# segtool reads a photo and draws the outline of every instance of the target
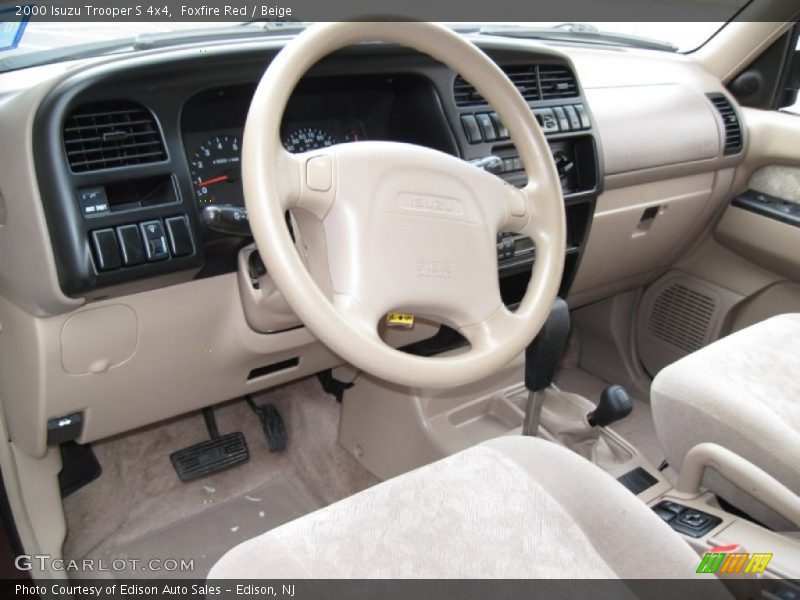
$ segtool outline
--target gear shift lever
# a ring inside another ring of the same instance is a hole
[[[629,415],[632,410],[632,403],[625,389],[619,385],[611,385],[604,389],[599,402],[595,410],[587,414],[586,418],[589,425],[593,427],[599,426],[604,427]]]
[[[525,354],[525,385],[529,392],[522,435],[536,436],[538,431],[542,407],[544,400],[544,391],[552,382],[568,337],[570,326],[569,310],[566,302],[560,298],[556,298],[547,320],[536,337],[527,348]]]

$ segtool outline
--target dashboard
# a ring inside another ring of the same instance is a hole
[[[241,182],[241,146],[244,126],[255,87],[272,52],[206,57],[201,70],[197,58],[139,64],[61,83],[42,103],[33,126],[36,164],[61,290],[69,297],[95,300],[236,271],[239,249],[251,242]],[[424,56],[388,46],[366,52],[362,47],[343,51],[321,62],[297,86],[281,119],[281,143],[292,153],[338,144],[372,140],[405,142],[427,147],[472,161],[492,160],[493,172],[516,185],[524,185],[528,177],[501,121],[471,85],[447,67]],[[550,142],[566,200],[568,231],[567,263],[561,293],[566,293],[579,263],[602,180],[596,131],[591,111],[572,66],[564,57],[544,50],[538,53],[497,52],[495,57],[526,98]],[[518,301],[527,285],[536,251],[528,241],[511,234],[498,235],[498,268],[504,300],[510,305]]]
[[[2,139],[15,141],[0,163],[0,318],[3,322],[0,348],[8,357],[0,377],[12,438],[30,453],[45,451],[48,420],[74,414],[85,415],[82,441],[91,441],[330,368],[342,362],[299,324],[278,292],[250,275],[255,245],[247,229],[239,173],[241,138],[254,88],[285,40],[186,46],[42,67],[0,75],[3,102]],[[678,254],[710,220],[745,152],[727,149],[734,111],[719,81],[685,57],[645,51],[558,46],[523,41],[475,39],[518,87],[543,129],[561,179],[567,228],[564,270],[560,292],[578,307],[642,285]],[[297,87],[281,119],[281,142],[297,151],[320,144],[384,140],[424,145],[467,161],[490,162],[495,173],[513,185],[524,185],[528,177],[501,121],[470,84],[447,67],[415,52],[387,45],[369,44],[343,50],[319,62]],[[504,302],[513,307],[527,287],[536,252],[530,241],[505,232],[497,240],[498,281]],[[420,354],[437,354],[460,343],[452,329],[422,323],[417,331],[393,331],[393,345]],[[234,235],[208,226],[206,210],[228,208],[245,220]],[[270,328],[257,320],[265,314],[283,316],[283,328]]]

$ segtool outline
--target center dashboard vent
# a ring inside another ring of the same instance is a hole
[[[725,130],[724,155],[728,155],[735,154],[741,151],[743,146],[743,139],[741,125],[737,114],[734,107],[724,95],[719,93],[707,95],[709,99],[721,116]]]
[[[162,136],[154,117],[150,111],[137,103],[126,101],[111,101],[84,105],[71,112],[65,121],[63,132],[64,147],[71,170],[76,173],[160,162],[166,159],[166,152]]]
[[[579,96],[577,82],[574,74],[569,67],[558,65],[525,65],[523,66],[504,66],[503,70],[527,102],[554,99]],[[473,86],[458,74],[453,85],[453,92],[456,106],[461,107],[484,106],[486,102]]]

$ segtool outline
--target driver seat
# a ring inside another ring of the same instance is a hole
[[[700,559],[687,543],[644,504],[604,471],[563,447],[536,438],[517,436],[498,438],[390,480],[238,545],[221,558],[208,575],[212,579],[328,578],[693,578]]]

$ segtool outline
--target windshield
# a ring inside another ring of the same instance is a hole
[[[0,42],[0,71],[78,57],[130,51],[152,47],[156,40],[160,44],[178,43],[182,40],[196,41],[206,38],[241,35],[261,35],[265,33],[292,34],[308,24],[293,22],[276,23],[186,22],[120,22],[89,23],[79,22],[60,23],[32,21],[25,23],[8,21],[0,23],[3,38]],[[711,22],[608,22],[446,23],[455,29],[487,35],[511,35],[518,37],[585,41],[589,43],[597,43],[635,46],[640,39],[643,47],[683,52],[689,52],[700,46],[725,25],[725,21]],[[730,17],[745,1],[729,0]]]

